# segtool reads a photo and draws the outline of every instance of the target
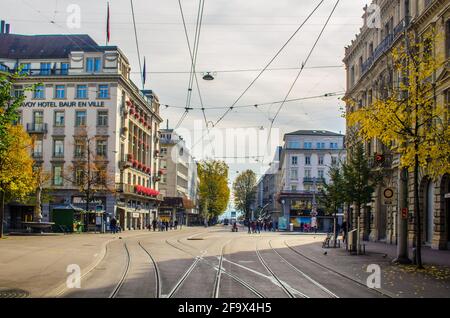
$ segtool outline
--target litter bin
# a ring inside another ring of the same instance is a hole
[[[293,232],[294,230],[294,224],[292,223],[290,223],[289,227],[290,225],[290,232]]]

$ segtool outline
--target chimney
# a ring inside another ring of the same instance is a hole
[[[4,34],[5,30],[5,21],[3,20],[1,20],[0,25],[0,34]]]
[[[10,24],[6,24],[5,27],[5,34],[10,34]]]

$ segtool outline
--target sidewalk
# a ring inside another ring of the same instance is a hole
[[[450,267],[450,250],[434,250],[429,247],[422,247],[422,259],[424,264],[446,266]],[[366,246],[366,251],[373,253],[387,254],[390,259],[395,259],[397,251],[397,245],[392,244],[388,244],[381,242],[371,242],[365,241],[364,243]],[[409,258],[412,259],[412,249],[409,249]]]
[[[396,246],[379,243],[366,242],[366,255],[351,255],[345,250],[345,246],[340,248],[331,248],[323,249],[321,241],[316,243],[295,246],[296,250],[312,260],[322,265],[347,277],[366,285],[367,280],[372,273],[367,271],[368,266],[372,264],[380,265],[381,271],[381,287],[380,291],[389,297],[405,297],[420,298],[441,297],[450,298],[450,252],[446,251],[435,251],[424,247],[423,257],[426,270],[418,271],[414,265],[394,265],[391,261],[395,258],[396,252]]]

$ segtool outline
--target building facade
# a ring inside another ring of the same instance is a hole
[[[401,79],[394,73],[389,61],[389,52],[405,40],[405,34],[412,31],[419,36],[431,28],[435,29],[438,36],[438,43],[434,49],[445,53],[447,61],[433,79],[436,84],[436,100],[440,103],[450,103],[450,82],[448,74],[448,59],[450,55],[450,2],[443,0],[406,0],[396,1],[378,0],[371,3],[380,7],[379,28],[371,23],[365,23],[356,37],[346,49],[344,61],[346,65],[347,77],[347,98],[356,101],[356,105],[347,105],[347,112],[351,112],[358,108],[371,104],[373,100],[389,94],[390,89],[398,84]],[[413,182],[412,177],[405,176],[399,167],[399,156],[390,152],[378,139],[365,143],[366,152],[372,163],[374,157],[381,154],[386,158],[382,166],[376,168],[383,173],[384,179],[377,188],[373,198],[373,203],[365,207],[362,212],[360,222],[362,238],[374,241],[382,241],[392,244],[397,244],[399,227],[401,223],[401,209],[409,208],[409,213],[407,228],[409,245],[413,247],[415,235],[413,214],[414,208]],[[434,181],[421,170],[420,177],[420,203],[422,207],[424,244],[436,249],[447,249],[450,241],[450,223],[449,210],[450,176],[445,175]],[[386,189],[394,190],[394,198],[387,205],[382,195]],[[348,147],[359,140],[352,138],[354,133],[348,129]],[[363,17],[365,22],[369,19],[370,13],[366,6]]]
[[[130,63],[121,50],[114,46],[100,46],[87,35],[42,35],[30,36],[10,34],[0,34],[0,63],[6,72],[21,72],[24,76],[17,80],[14,87],[16,95],[25,94],[25,101],[20,110],[20,123],[34,139],[32,155],[36,165],[52,177],[45,186],[49,190],[50,200],[43,204],[43,218],[48,221],[52,219],[52,209],[56,206],[71,204],[92,211],[105,211],[109,217],[116,217],[123,229],[143,229],[157,214],[157,206],[161,199],[158,189],[158,176],[159,126],[161,122],[158,97],[151,91],[141,91],[130,79]],[[26,207],[10,204],[7,215],[8,228],[20,228],[20,223],[24,218],[23,211]],[[87,200],[84,189],[83,180],[92,176],[92,198]],[[95,226],[95,219],[86,221],[88,226]],[[26,91],[32,85],[37,85],[34,92]]]
[[[164,173],[161,177],[160,186],[160,191],[164,197],[164,201],[160,208],[160,219],[167,221],[173,221],[177,220],[180,223],[187,225],[193,224],[197,222],[199,217],[198,204],[199,200],[198,195],[198,190],[199,180],[197,172],[197,164],[187,148],[184,139],[171,129],[163,129],[160,131],[161,139],[161,144],[160,163]]]
[[[322,210],[319,203],[320,190],[323,186],[324,182],[329,182],[329,177],[328,173],[330,165],[337,164],[345,159],[346,153],[344,142],[345,136],[340,134],[327,131],[311,130],[302,130],[284,135],[284,144],[280,154],[280,164],[279,162],[280,176],[279,193],[278,198],[281,205],[282,213],[284,221],[280,222],[280,226],[292,223],[296,229],[314,226],[312,217],[314,217],[318,220],[325,215],[327,211]],[[328,230],[329,225],[323,222],[318,226],[322,229]]]
[[[263,208],[262,214],[267,218],[269,218],[274,221],[278,221],[278,217],[282,216],[281,206],[279,202],[278,197],[280,181],[280,156],[282,151],[282,147],[277,147],[275,155],[273,160],[270,164],[269,169],[261,177],[258,181],[257,188],[257,195],[256,206],[259,210]]]

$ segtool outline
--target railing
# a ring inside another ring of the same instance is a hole
[[[387,35],[380,43],[376,48],[370,57],[362,64],[361,75],[362,77],[366,73],[381,56],[390,49],[395,41],[405,30],[408,26],[410,22],[410,17],[406,17],[405,19],[401,20],[393,30],[393,32]]]
[[[303,183],[315,183],[313,182],[320,183],[325,183],[325,178],[321,177],[317,178],[311,177],[306,177],[303,179]]]
[[[65,75],[69,75],[69,69],[24,69],[20,72],[22,75],[35,76],[54,76]],[[10,73],[13,73],[18,71],[18,69],[9,69]]]
[[[48,131],[48,127],[47,123],[37,124],[39,123],[27,123],[27,132],[30,133],[42,133],[46,134]]]
[[[42,159],[43,157],[43,153],[41,152],[33,152],[32,154],[32,158],[35,159]]]

